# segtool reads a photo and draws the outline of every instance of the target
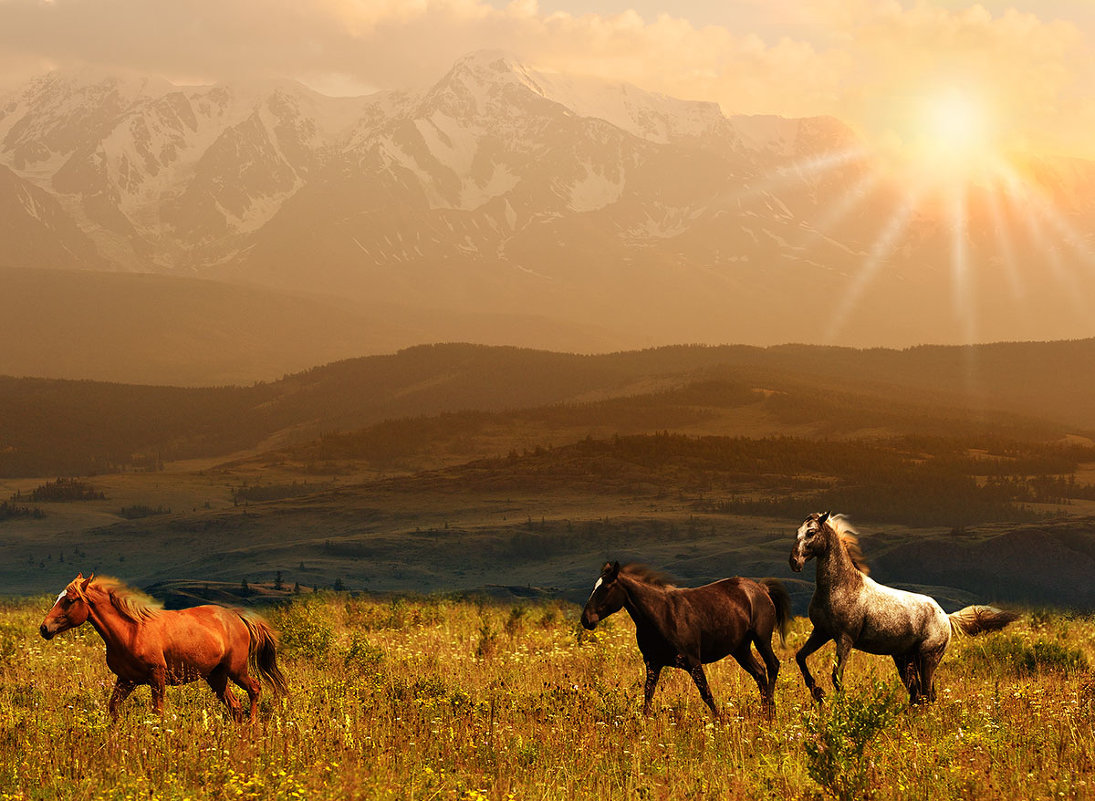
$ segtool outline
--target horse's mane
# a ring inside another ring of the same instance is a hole
[[[118,579],[107,576],[96,576],[91,585],[107,593],[114,608],[125,617],[134,622],[139,622],[159,615],[163,610],[162,604],[146,595],[128,586]]]
[[[620,567],[620,572],[636,580],[659,587],[670,589],[675,587],[671,577],[664,573],[655,570],[646,565],[639,563],[630,563]]]
[[[836,533],[839,540],[843,545],[854,566],[863,574],[868,574],[869,570],[859,544],[858,533],[844,515],[834,515],[829,518],[828,523]]]

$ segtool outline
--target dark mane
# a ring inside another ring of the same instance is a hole
[[[835,515],[829,519],[829,523],[843,545],[854,566],[865,575],[869,573],[869,569],[859,545],[858,533],[843,515]]]
[[[109,576],[98,576],[93,580],[92,585],[106,592],[110,598],[112,606],[121,614],[133,622],[137,622],[157,616],[164,610],[161,603],[134,589],[129,587],[119,580]]]
[[[632,563],[621,566],[620,572],[636,580],[659,587],[670,589],[676,586],[673,582],[672,578],[666,574],[655,570],[646,565],[638,563]]]

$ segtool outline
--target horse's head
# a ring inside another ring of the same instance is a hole
[[[57,634],[79,626],[86,621],[90,610],[86,592],[94,574],[85,579],[81,573],[59,594],[55,603],[46,615],[39,629],[42,637],[48,640]]]
[[[832,530],[828,523],[830,516],[830,512],[812,514],[800,525],[789,559],[791,569],[796,572],[801,572],[809,559],[824,554],[830,546],[830,535]]]
[[[592,630],[600,620],[620,610],[624,604],[626,592],[618,581],[620,565],[617,561],[610,563],[606,562],[595,584],[592,592],[583,610],[581,618],[581,623],[584,628]]]

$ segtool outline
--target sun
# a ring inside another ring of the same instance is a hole
[[[986,111],[981,104],[958,90],[952,90],[928,99],[923,110],[925,144],[940,155],[949,155],[954,158],[968,158],[978,153],[990,138]]]
[[[911,166],[926,180],[949,182],[974,180],[993,166],[1000,158],[999,134],[993,110],[983,97],[958,87],[947,87],[924,94],[916,103],[914,112],[911,116],[909,141]]]

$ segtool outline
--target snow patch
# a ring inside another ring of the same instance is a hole
[[[623,192],[625,182],[621,179],[614,179],[606,176],[601,172],[588,167],[584,178],[569,186],[568,209],[577,212],[586,212],[598,210],[618,201]]]

